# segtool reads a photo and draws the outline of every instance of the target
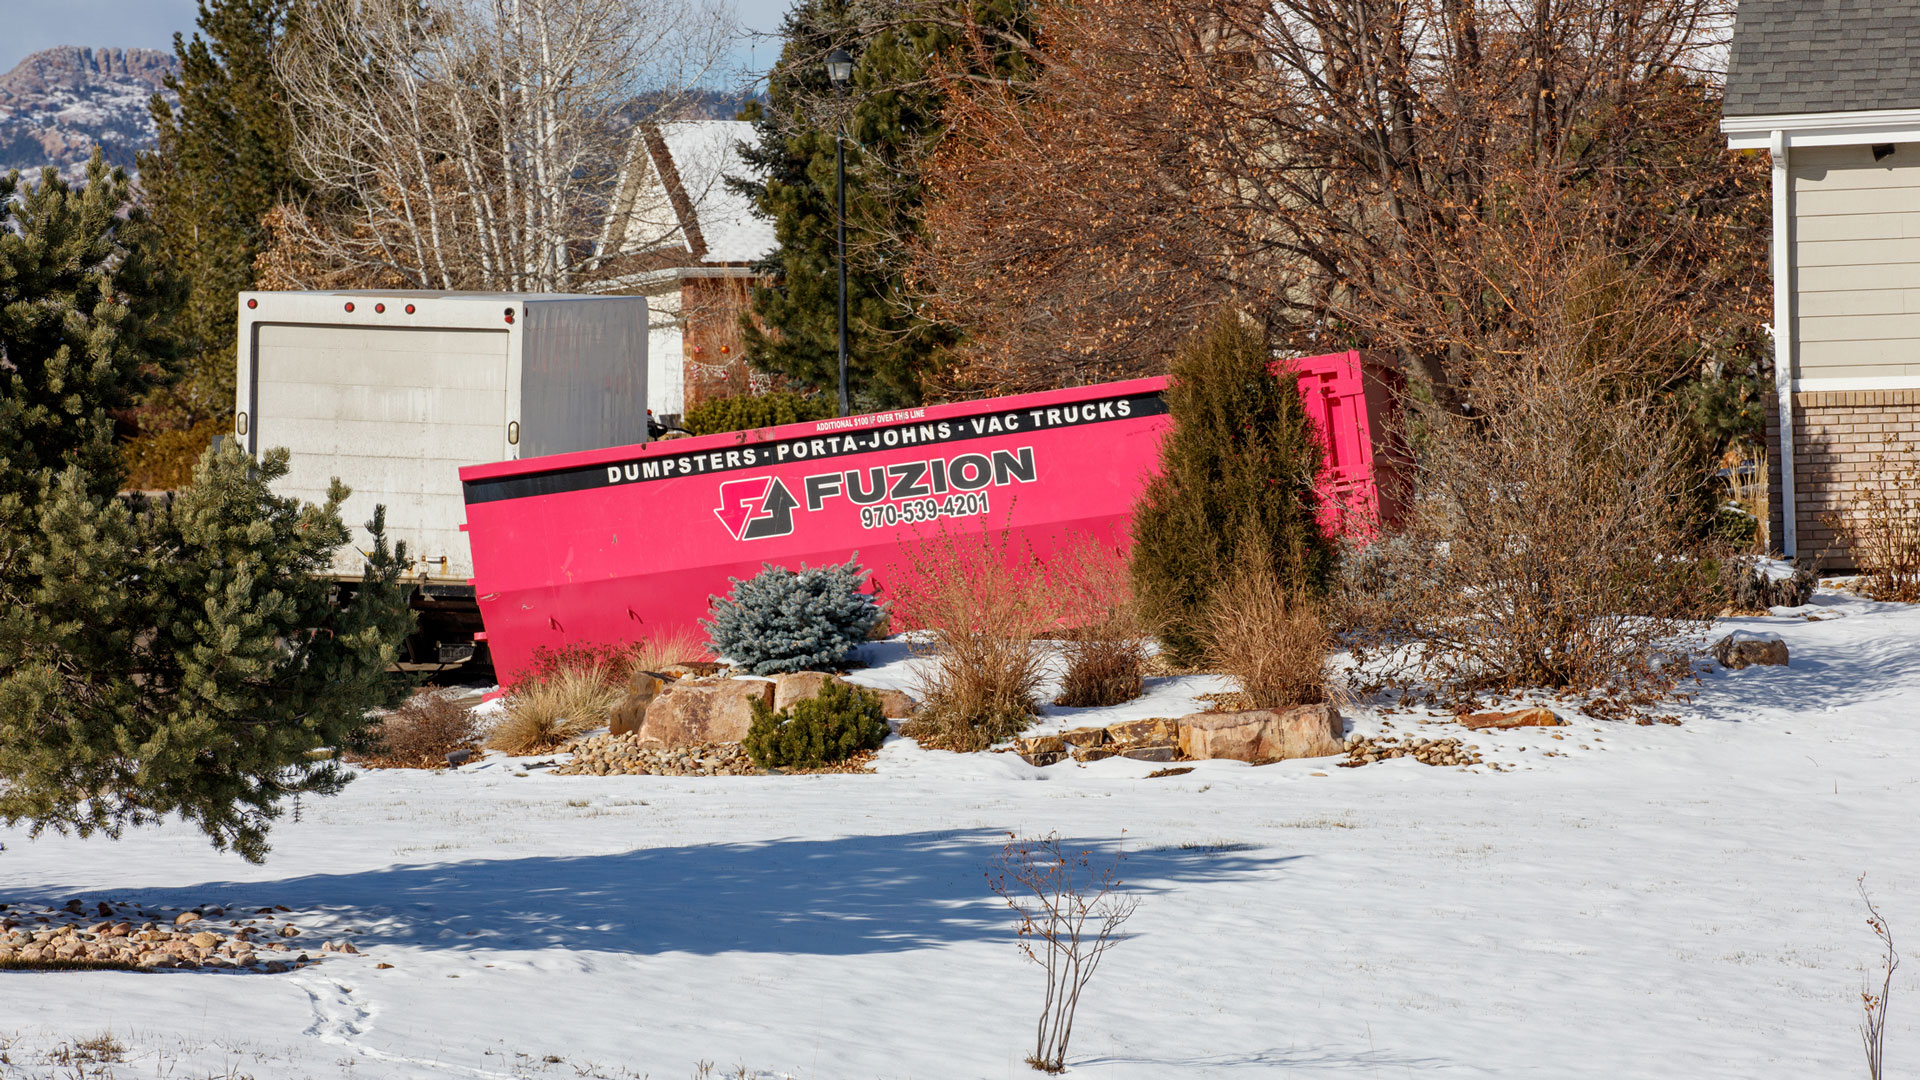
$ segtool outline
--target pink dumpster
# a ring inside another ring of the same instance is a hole
[[[843,562],[855,553],[883,588],[890,568],[904,563],[902,546],[943,527],[1007,529],[1042,555],[1061,537],[1091,533],[1124,539],[1133,504],[1157,464],[1158,445],[1168,422],[1161,394],[1166,379],[1152,378],[461,468],[476,577],[473,582],[496,670],[505,679],[526,668],[536,649],[580,642],[620,642],[696,626],[714,596],[768,563],[793,567]],[[1310,409],[1325,431],[1337,435],[1367,410],[1339,404],[1360,386],[1358,353],[1295,362]],[[1313,373],[1342,367],[1356,373],[1345,383]],[[1363,487],[1369,455],[1345,481]]]

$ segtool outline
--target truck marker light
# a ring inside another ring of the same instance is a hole
[[[247,307],[250,309],[256,309],[258,306],[258,302],[257,298],[250,298],[247,302]]]
[[[504,321],[510,325],[514,322],[515,316],[514,311],[510,308],[504,310]]]
[[[384,313],[385,310],[384,303],[376,303],[375,308],[375,313]]]
[[[410,303],[405,306],[405,313],[410,315],[415,313],[415,305]]]
[[[355,309],[355,305],[351,302],[347,302],[345,305],[345,311],[349,313],[353,312]]]

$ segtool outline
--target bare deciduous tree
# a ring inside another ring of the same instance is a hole
[[[610,275],[618,258],[672,236],[678,225],[672,199],[634,199],[630,190],[650,164],[646,137],[635,137],[638,123],[674,119],[688,92],[714,72],[734,25],[724,0],[323,0],[275,57],[297,121],[297,156],[316,193],[310,203],[275,215],[276,247],[265,260],[291,286],[352,283],[440,289],[591,290]]]
[[[1525,350],[1534,318],[1481,272],[1504,232],[1576,218],[1604,248],[1687,279],[1663,316],[1684,326],[1694,349],[1735,329],[1752,337],[1766,296],[1764,165],[1729,154],[1718,134],[1718,61],[1730,24],[1731,0],[1284,0],[1035,0],[1031,82],[1004,86],[956,76],[948,91],[949,134],[928,180],[935,194],[918,269],[923,285],[976,342],[962,380],[985,389],[1023,389],[1081,378],[1151,371],[1200,313],[1228,297],[1267,316],[1290,346],[1305,351],[1359,345],[1397,354],[1410,370],[1450,395],[1469,353]],[[1013,47],[982,30],[977,49]]]

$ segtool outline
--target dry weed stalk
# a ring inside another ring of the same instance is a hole
[[[1335,640],[1318,605],[1301,590],[1289,588],[1269,567],[1252,566],[1235,573],[1216,592],[1209,610],[1206,632],[1207,659],[1236,683],[1249,708],[1278,709],[1328,701],[1332,680],[1329,658]]]
[[[504,715],[488,735],[487,746],[511,755],[547,752],[592,729],[606,724],[622,693],[609,668],[601,663],[561,668],[546,678],[525,683],[507,696]]]
[[[1014,913],[1021,953],[1046,972],[1046,993],[1036,1028],[1035,1050],[1026,1060],[1034,1069],[1054,1074],[1063,1071],[1076,1011],[1084,990],[1107,952],[1125,938],[1120,929],[1137,908],[1138,898],[1121,890],[1117,861],[1096,868],[1089,850],[1066,851],[1057,835],[1028,839],[1010,835],[994,870],[988,872],[990,885]]]
[[[1120,546],[1086,534],[1071,534],[1055,547],[1046,567],[1048,586],[1060,608],[1060,620],[1066,633],[1060,649],[1067,663],[1056,705],[1070,707],[1097,707],[1123,703],[1141,695],[1150,635],[1133,598],[1127,552]]]
[[[1884,948],[1882,985],[1878,994],[1873,993],[1869,984],[1861,992],[1864,1014],[1860,1029],[1871,1080],[1882,1080],[1882,1071],[1885,1025],[1893,973],[1899,962],[1890,928],[1864,888],[1864,873],[1857,881],[1857,888],[1868,911],[1867,922]]]
[[[1837,515],[1831,520],[1865,575],[1863,592],[1877,600],[1910,603],[1920,602],[1920,446],[1903,446],[1889,433],[1875,454],[1873,479],[1862,481],[1851,500],[1850,515]]]
[[[945,527],[904,547],[907,562],[891,575],[896,626],[928,632],[922,647],[932,658],[920,667],[918,688],[923,705],[918,716],[901,730],[924,745],[962,751],[981,750],[1024,729],[1032,716],[1044,674],[1044,657],[1033,643],[1053,622],[1053,613],[1045,602],[1044,573],[1034,553],[1023,545],[1016,549],[1007,526],[993,532],[983,521],[978,535]]]

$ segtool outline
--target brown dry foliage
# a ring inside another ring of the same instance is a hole
[[[423,690],[381,718],[371,731],[372,743],[368,751],[348,755],[348,760],[372,768],[443,768],[447,766],[446,756],[456,750],[476,748],[480,742],[479,724],[471,709],[456,704],[438,690]]]
[[[1873,475],[1857,485],[1846,514],[1834,516],[1831,520],[1863,574],[1860,590],[1875,600],[1920,603],[1920,445],[1902,443],[1888,434],[1873,458]]]
[[[541,753],[553,750],[570,740],[608,723],[613,708],[621,700],[622,690],[613,670],[604,664],[562,667],[540,679],[527,681],[511,691],[505,701],[503,715],[487,735],[486,746],[513,755]]]
[[[1205,635],[1207,661],[1237,684],[1246,708],[1281,709],[1327,701],[1335,681],[1329,663],[1335,641],[1318,604],[1300,590],[1288,586],[1269,567],[1253,566],[1235,573],[1217,589],[1208,608]]]
[[[1493,0],[1292,0],[1278,10],[1264,0],[1035,0],[1031,40],[975,27],[973,50],[1019,50],[1033,77],[1011,84],[980,79],[980,63],[952,62],[945,82],[948,133],[925,175],[931,195],[914,273],[934,310],[970,334],[950,390],[1019,390],[1160,371],[1172,345],[1224,300],[1264,314],[1289,347],[1317,353],[1347,343],[1394,355],[1452,399],[1468,377],[1459,354],[1526,341],[1531,314],[1513,293],[1486,286],[1489,250],[1548,221],[1574,222],[1596,244],[1683,283],[1661,314],[1691,342],[1752,341],[1767,313],[1765,161],[1731,154],[1719,133],[1719,56],[1731,21],[1732,0],[1569,0],[1520,6]]]
[[[1585,695],[1588,712],[1621,711],[1656,701],[1690,671],[1684,649],[1704,629],[1699,616],[1713,606],[1715,545],[1702,538],[1700,488],[1707,483],[1684,425],[1661,392],[1679,325],[1656,315],[1673,283],[1636,276],[1575,239],[1544,240],[1539,247],[1487,268],[1488,281],[1512,287],[1533,317],[1531,342],[1500,353],[1464,356],[1470,378],[1469,415],[1410,398],[1405,403],[1418,494],[1403,532],[1347,559],[1343,620],[1355,628],[1356,658],[1395,681],[1424,682],[1452,701],[1539,687]]]
[[[900,730],[925,746],[962,751],[981,750],[1024,729],[1031,719],[1045,674],[1044,655],[1034,642],[1054,623],[1054,613],[1046,602],[1043,569],[1031,549],[1013,544],[1008,529],[990,530],[983,519],[978,534],[947,525],[904,546],[906,565],[895,568],[889,580],[893,598],[892,614],[896,628],[926,631],[917,689],[922,705],[917,715]]]
[[[1065,663],[1061,691],[1054,704],[1069,707],[1095,707],[1119,704],[1141,695],[1150,636],[1133,597],[1127,553],[1123,546],[1088,534],[1072,534],[1057,544],[1046,565],[1048,590],[1059,611],[1058,620],[1066,634],[1059,647]]]

